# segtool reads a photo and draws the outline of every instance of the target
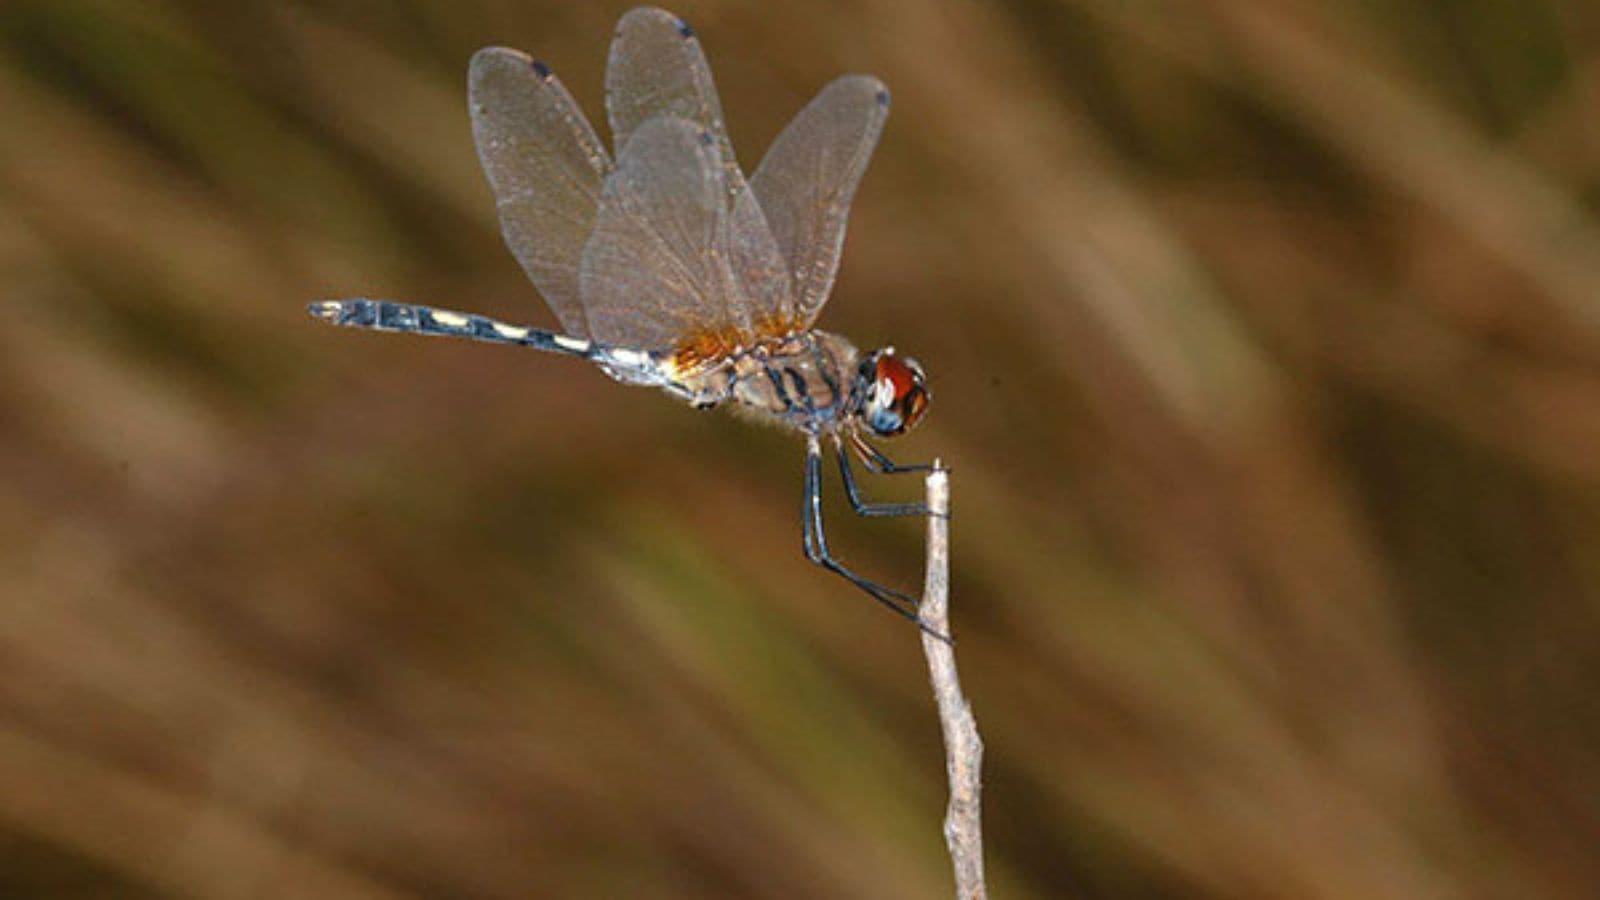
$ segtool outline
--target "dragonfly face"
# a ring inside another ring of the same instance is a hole
[[[899,356],[892,346],[869,353],[863,360],[857,375],[858,395],[862,398],[858,416],[872,432],[881,437],[890,437],[902,434],[916,424],[924,413],[931,398],[926,386],[926,376],[920,364],[912,358]]]

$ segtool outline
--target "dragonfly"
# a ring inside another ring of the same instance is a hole
[[[842,577],[937,639],[949,640],[920,620],[917,599],[857,574],[835,557],[825,537],[822,511],[823,445],[830,444],[849,503],[860,516],[927,516],[925,504],[869,502],[861,495],[851,457],[876,474],[928,471],[930,464],[899,465],[870,441],[902,435],[922,418],[931,397],[923,367],[891,346],[863,352],[842,336],[811,327],[829,297],[839,265],[850,205],[888,116],[890,94],[880,80],[851,74],[832,81],[784,128],[748,179],[734,156],[709,66],[694,29],[664,9],[638,8],[621,17],[611,45],[605,78],[607,115],[615,149],[613,157],[549,66],[517,50],[491,46],[475,53],[469,67],[469,100],[475,145],[494,196],[504,241],[561,325],[559,332],[443,309],[367,297],[312,302],[309,313],[332,324],[385,331],[461,337],[581,357],[622,383],[656,387],[700,409],[727,405],[802,434],[806,443],[801,540],[806,559]]]

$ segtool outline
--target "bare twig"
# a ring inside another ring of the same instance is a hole
[[[981,762],[983,747],[971,709],[961,690],[952,645],[924,631],[922,638],[944,737],[950,797],[943,829],[954,868],[958,900],[986,899],[981,832]],[[949,472],[937,462],[926,478],[928,517],[927,555],[924,592],[919,612],[923,622],[939,635],[951,635],[948,617],[949,503]]]

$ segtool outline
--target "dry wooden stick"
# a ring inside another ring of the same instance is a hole
[[[943,829],[954,869],[958,900],[980,900],[987,897],[984,875],[981,828],[981,763],[983,747],[971,709],[960,688],[953,644],[923,632],[922,641],[929,668],[944,739],[950,797]],[[940,635],[951,635],[948,616],[949,510],[949,471],[936,462],[926,478],[927,504],[929,508],[925,584],[919,614],[924,624]]]

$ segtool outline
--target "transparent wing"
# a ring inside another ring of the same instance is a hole
[[[720,296],[701,310],[701,327],[753,324],[761,331],[786,330],[795,320],[788,269],[737,162],[726,132],[719,99],[709,66],[697,38],[686,23],[664,10],[645,7],[631,10],[619,22],[611,48],[606,78],[608,114],[616,148],[626,148],[644,125],[665,116],[685,120],[699,129],[721,167],[720,179],[728,213],[712,245],[731,268],[733,291],[723,285]]]
[[[581,300],[579,272],[583,251],[593,227],[604,181],[612,166],[605,149],[567,91],[543,64],[520,52],[503,48],[484,48],[473,56],[468,77],[474,136],[481,162],[496,199],[504,240],[569,335],[590,337],[590,329]]]
[[[692,121],[664,115],[639,125],[619,154],[615,170],[605,184],[593,234],[582,258],[581,285],[592,337],[601,342],[648,350],[670,349],[689,336],[717,326],[748,333],[752,326],[747,305],[741,302],[724,249],[729,225],[721,163],[712,137]]]
[[[741,177],[723,236],[726,257],[731,266],[740,302],[758,335],[774,335],[790,333],[803,327],[794,302],[790,271],[753,192]]]
[[[666,114],[688,120],[712,136],[717,153],[726,171],[723,182],[731,200],[744,181],[725,131],[720,103],[709,66],[695,34],[683,20],[661,9],[640,6],[624,15],[618,24],[609,55],[606,77],[606,102],[614,146],[620,154],[636,130],[649,121]]]
[[[880,135],[888,113],[889,97],[886,87],[877,79],[863,74],[840,77],[824,88],[789,124],[776,139],[749,182],[776,244],[792,273],[794,300],[802,327],[810,325],[828,298],[838,267],[850,205]]]

